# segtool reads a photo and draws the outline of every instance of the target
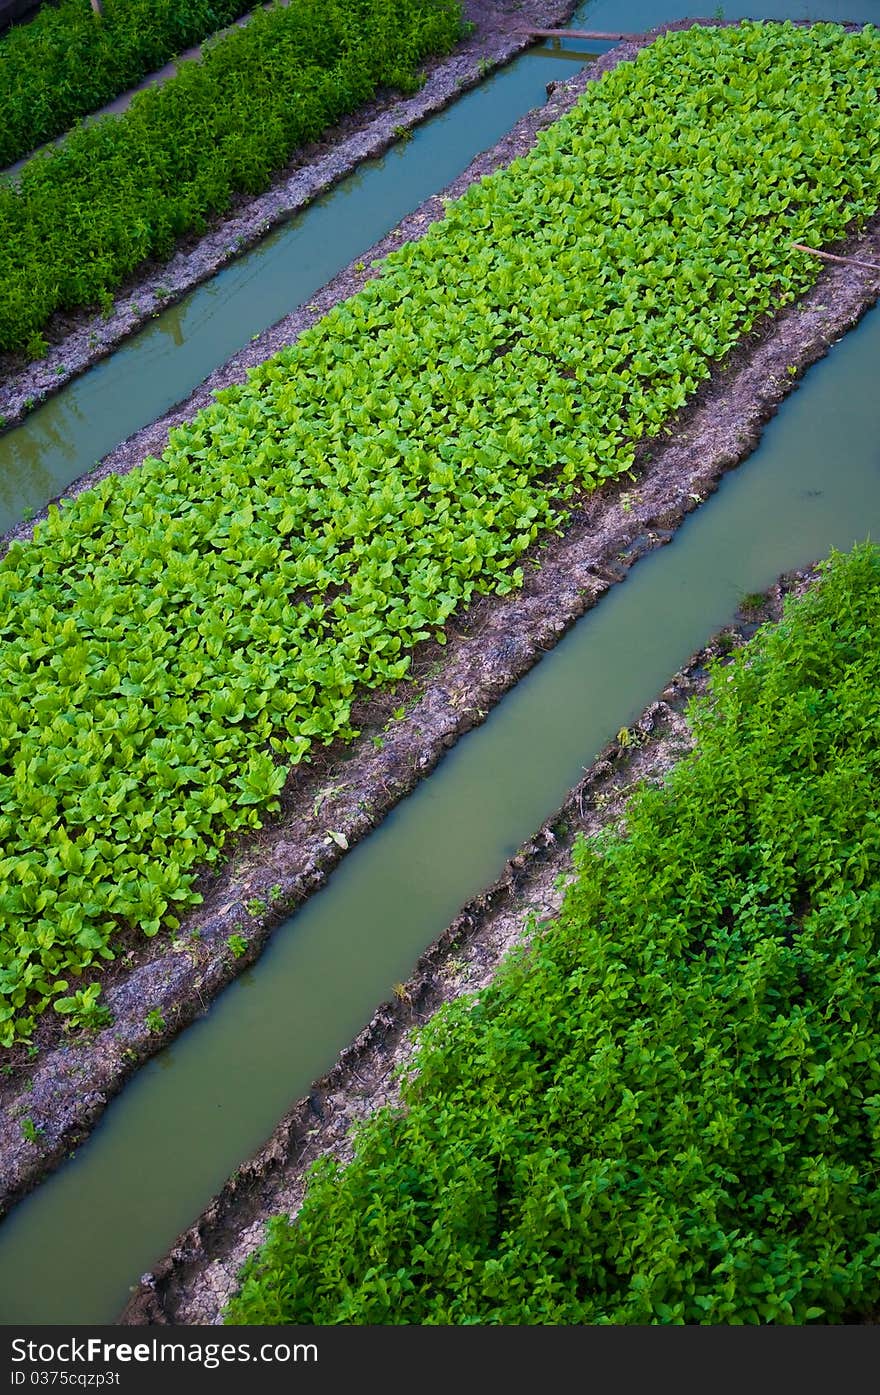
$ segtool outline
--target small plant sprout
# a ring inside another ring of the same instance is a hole
[[[107,1006],[100,1003],[101,985],[96,982],[83,989],[77,990],[73,995],[56,998],[53,1005],[55,1011],[66,1018],[65,1026],[68,1030],[72,1027],[82,1027],[94,1030],[109,1025],[112,1020],[112,1014]],[[66,981],[60,980],[55,984],[57,991],[63,991],[67,986]]]
[[[281,898],[283,894],[283,889],[281,884],[274,884],[270,890],[269,895],[270,901],[273,903],[277,903]]]
[[[248,946],[248,942],[246,938],[239,934],[231,934],[227,940],[227,945],[234,957],[239,958],[243,957],[247,951]]]
[[[161,1009],[154,1007],[148,1010],[145,1019],[145,1024],[149,1032],[154,1035],[158,1035],[162,1033],[166,1030],[166,1022]]]
[[[753,592],[743,594],[740,600],[740,610],[744,612],[754,612],[760,610],[764,606],[766,598],[762,593]]]
[[[246,904],[246,909],[249,916],[253,918],[261,916],[266,910],[266,902],[257,896],[249,900]]]
[[[43,335],[38,332],[34,332],[28,339],[25,348],[25,352],[28,358],[38,360],[46,357],[49,346]]]
[[[29,1143],[36,1144],[44,1133],[43,1128],[35,1126],[31,1118],[26,1116],[20,1120],[20,1125],[22,1137]]]

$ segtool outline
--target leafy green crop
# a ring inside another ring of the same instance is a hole
[[[103,15],[96,19],[88,0],[61,0],[60,5],[45,5],[31,22],[13,27],[0,41],[0,109],[4,113],[0,133],[0,167],[11,163],[40,145],[65,131],[81,117],[103,106],[145,76],[250,9],[250,0],[102,0]]]
[[[579,843],[574,882],[559,916],[507,961],[491,987],[442,1010],[423,1031],[414,1068],[403,1082],[404,1108],[382,1110],[357,1135],[354,1160],[344,1169],[329,1158],[313,1169],[298,1219],[275,1218],[225,1316],[244,1324],[584,1324],[830,1322],[871,1312],[880,1300],[880,974],[880,549],[865,546],[827,566],[822,584],[713,676],[711,694],[693,709],[697,747],[660,789],[642,790],[627,809],[627,833]]]
[[[111,291],[148,258],[169,258],[182,234],[204,231],[209,217],[227,210],[236,195],[261,193],[297,149],[386,86],[411,91],[418,85],[417,66],[428,54],[450,50],[462,32],[459,0],[292,0],[291,5],[258,10],[247,25],[212,44],[200,62],[185,63],[172,80],[138,94],[123,114],[106,116],[73,131],[59,148],[37,153],[14,180],[0,185],[0,350],[21,350],[38,357],[44,346],[39,332],[54,311],[111,302]]]
[[[671,35],[590,88],[579,107],[544,136],[534,153],[471,189],[422,240],[395,253],[375,280],[173,434],[164,458],[86,492],[36,528],[33,543],[11,547],[0,574],[0,1042],[22,1038],[69,978],[112,956],[116,928],[130,924],[153,936],[194,902],[196,869],[218,858],[231,831],[259,827],[292,769],[317,744],[353,737],[353,699],[405,676],[414,644],[443,634],[448,618],[478,593],[506,593],[520,584],[522,553],[563,520],[571,494],[631,469],[637,440],[655,435],[741,334],[817,276],[815,263],[789,251],[792,236],[828,241],[880,202],[880,153],[874,140],[880,34],[753,26]]]

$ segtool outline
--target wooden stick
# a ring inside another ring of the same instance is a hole
[[[519,32],[538,38],[566,38],[602,41],[618,41],[638,38],[638,35],[618,32],[613,33],[600,31],[553,29],[526,28]]]
[[[797,243],[792,243],[792,248],[832,262],[859,267],[876,271],[880,271],[880,264],[865,261],[850,257],[844,257],[831,254]]]

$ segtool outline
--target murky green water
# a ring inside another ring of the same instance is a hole
[[[484,726],[465,737],[436,770],[339,868],[326,887],[280,930],[257,966],[222,995],[208,1015],[127,1086],[87,1145],[0,1225],[0,1322],[111,1322],[138,1277],[192,1219],[237,1164],[265,1138],[289,1104],[321,1074],[469,897],[496,876],[504,860],[555,808],[610,735],[640,712],[685,658],[734,613],[739,595],[766,586],[778,572],[880,532],[880,397],[874,388],[880,344],[880,311],[875,311],[816,368],[770,424],[759,450],[684,524],[674,542],[641,561],[500,704]]]
[[[187,397],[193,388],[255,336],[303,303],[362,251],[374,244],[426,198],[451,183],[479,152],[495,144],[525,111],[546,102],[546,82],[570,73],[574,64],[547,50],[521,57],[414,131],[411,139],[388,152],[382,159],[365,162],[358,171],[195,291],[50,400],[0,439],[0,533],[39,509],[92,467],[121,441]]]

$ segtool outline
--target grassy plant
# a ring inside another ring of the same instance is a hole
[[[739,606],[740,610],[744,612],[754,612],[762,609],[766,603],[767,599],[763,593],[756,592],[744,593],[740,599]]]
[[[231,934],[227,940],[227,945],[234,957],[237,958],[243,957],[246,953],[248,948],[248,942],[246,938],[239,934]]]
[[[157,1035],[164,1033],[167,1025],[162,1011],[158,1008],[153,1007],[147,1011],[145,1019],[145,1024],[150,1034]]]
[[[100,24],[96,24],[90,8],[80,0],[62,0],[58,6],[46,6],[27,24],[15,27],[0,39],[0,106],[5,114],[0,133],[0,168],[67,130],[82,116],[97,109],[178,54],[248,10],[248,0],[107,0]]]
[[[880,785],[877,778],[880,696],[880,549],[865,546],[825,567],[822,582],[715,675],[709,695],[691,709],[696,745],[662,787],[646,787],[628,804],[626,837],[611,832],[575,848],[575,878],[558,917],[509,958],[491,986],[444,1008],[422,1032],[415,1066],[402,1081],[402,1107],[383,1109],[361,1130],[347,1168],[329,1157],[314,1166],[296,1222],[278,1216],[246,1271],[226,1320],[247,1324],[796,1324],[863,1320],[880,1302],[880,1196],[876,1184],[880,1080]]]

